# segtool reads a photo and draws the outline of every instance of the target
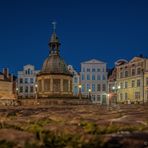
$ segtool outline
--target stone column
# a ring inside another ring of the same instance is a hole
[[[44,91],[44,79],[41,79],[41,89],[43,93]]]
[[[53,92],[53,78],[51,78],[50,81],[50,91]]]
[[[71,88],[70,85],[70,80],[68,80],[68,92],[72,91],[69,89]]]

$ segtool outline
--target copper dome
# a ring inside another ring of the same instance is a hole
[[[67,64],[65,64],[64,60],[58,55],[50,55],[50,56],[46,58],[43,64],[42,68],[41,73],[58,74],[62,74],[71,75],[71,74],[68,69]]]

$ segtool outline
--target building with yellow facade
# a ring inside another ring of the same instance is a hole
[[[116,80],[117,85],[120,86],[120,89],[118,89],[117,94],[117,102],[122,103],[129,103],[127,102],[133,103],[138,102],[136,103],[141,103],[148,102],[148,59],[143,57],[144,56],[137,56],[130,60],[129,62],[121,64],[116,66],[117,71]]]

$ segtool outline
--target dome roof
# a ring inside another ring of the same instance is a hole
[[[70,71],[69,71],[67,66],[62,58],[59,57],[61,56],[54,54],[56,55],[51,55],[45,59],[45,60],[42,67],[41,73],[56,74],[62,74],[71,75]]]

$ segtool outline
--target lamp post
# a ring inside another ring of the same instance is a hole
[[[35,84],[35,97],[36,101],[38,99],[37,90],[38,86],[39,85]]]
[[[108,101],[107,105],[108,104],[109,107],[110,105],[110,94],[107,94]]]
[[[91,89],[89,89],[88,92],[89,92],[88,96],[91,101]]]
[[[82,85],[81,84],[78,85],[79,89],[79,99],[83,98],[82,97],[81,95],[81,91]]]
[[[16,99],[18,99],[18,86],[16,89]]]

